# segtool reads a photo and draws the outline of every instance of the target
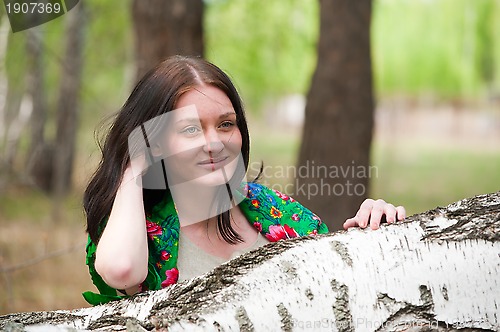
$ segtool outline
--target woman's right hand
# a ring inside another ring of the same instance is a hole
[[[141,153],[136,156],[132,157],[131,158],[125,172],[129,171],[130,172],[129,176],[131,176],[134,178],[138,178],[144,174],[144,172],[148,167],[149,166],[146,158],[145,153]]]

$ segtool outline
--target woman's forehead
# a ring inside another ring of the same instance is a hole
[[[183,95],[177,104],[175,109],[167,113],[171,113],[172,119],[175,122],[191,120],[217,120],[226,118],[237,115],[230,100],[221,90],[214,88],[217,92],[215,93],[203,91],[193,90]]]
[[[190,90],[182,94],[179,98],[176,104],[176,108],[181,108],[188,105],[194,104],[198,106],[207,106],[216,107],[218,106],[223,108],[228,107],[232,107],[231,101],[224,91],[216,87],[209,85],[203,85],[201,86],[197,86]]]

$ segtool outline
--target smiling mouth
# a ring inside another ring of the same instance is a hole
[[[224,166],[226,161],[229,157],[227,156],[223,156],[225,157],[220,157],[212,158],[199,162],[198,165],[206,169],[213,171],[220,168]]]

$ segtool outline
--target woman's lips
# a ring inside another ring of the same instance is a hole
[[[226,161],[229,157],[227,156],[223,156],[225,157],[220,157],[212,158],[199,162],[198,165],[205,169],[210,170],[208,171],[213,171],[220,168],[224,166]]]

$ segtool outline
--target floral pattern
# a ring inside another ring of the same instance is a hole
[[[159,236],[162,234],[162,230],[161,226],[148,220],[146,220],[146,226],[148,237],[152,240],[155,238],[153,237]]]
[[[319,217],[292,198],[276,190],[271,189],[257,183],[245,183],[243,188],[246,195],[241,202],[239,207],[249,222],[271,242],[303,236],[320,234],[329,232],[326,226]],[[145,281],[141,285],[142,290],[157,290],[176,283],[180,273],[177,267],[179,229],[180,225],[174,203],[171,196],[167,193],[164,199],[154,207],[151,215],[147,216],[146,224],[149,254],[148,275]],[[123,298],[117,294],[117,290],[112,288],[105,283],[96,271],[94,266],[96,245],[89,239],[87,250],[87,263],[92,280],[101,294],[86,292],[82,295],[89,303],[95,305]]]
[[[297,237],[299,236],[296,231],[289,226],[287,225],[282,226],[280,225],[273,225],[269,227],[269,233],[265,234],[266,238],[272,242],[276,242],[280,240],[283,240]]]
[[[179,272],[177,268],[173,268],[166,271],[165,272],[166,278],[165,280],[161,282],[161,287],[164,288],[171,285],[176,283],[178,279],[179,275]]]

